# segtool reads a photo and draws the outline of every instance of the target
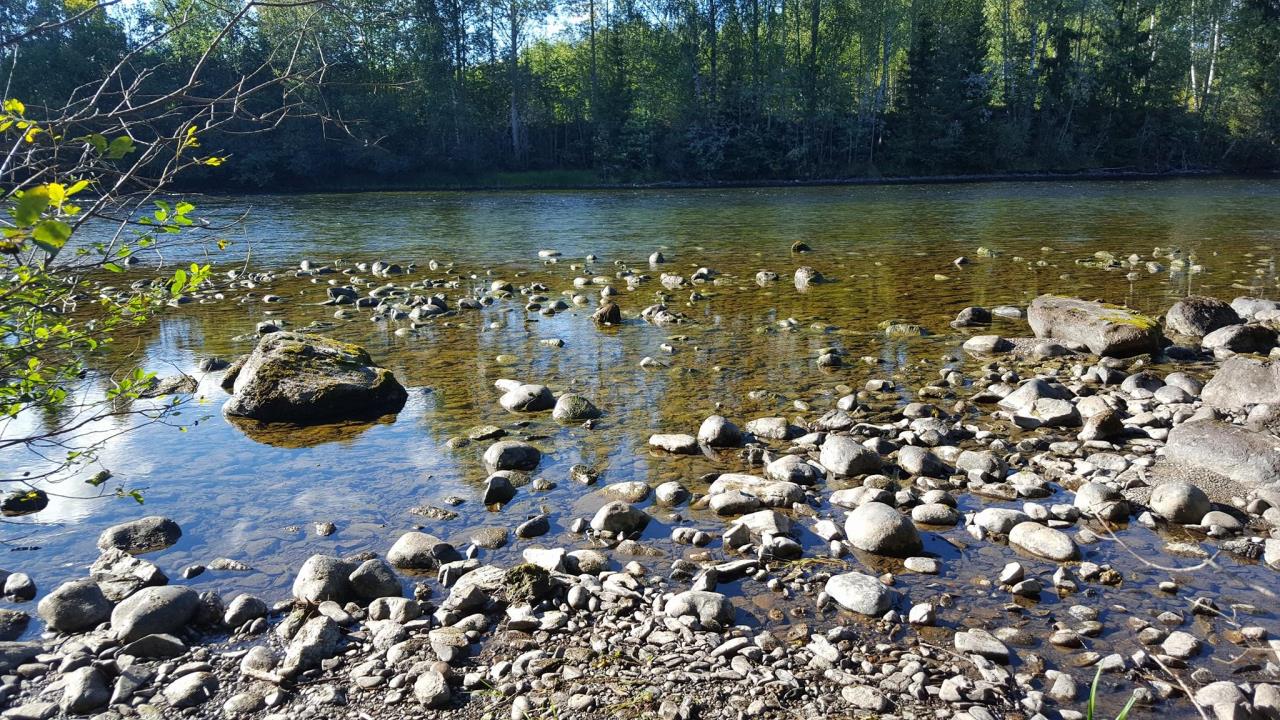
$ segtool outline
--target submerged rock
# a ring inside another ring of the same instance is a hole
[[[289,332],[276,332],[264,336],[236,373],[232,389],[233,395],[222,408],[227,415],[244,417],[266,422],[282,422],[311,424],[351,418],[372,417],[400,411],[407,398],[407,392],[389,371],[376,366],[364,348],[317,335]]]
[[[166,548],[173,545],[181,538],[182,532],[177,523],[170,519],[158,516],[151,516],[109,527],[100,534],[97,544],[100,550],[118,549],[133,554],[137,554]]]
[[[1122,307],[1052,295],[1040,295],[1029,306],[1027,317],[1036,337],[1062,340],[1084,344],[1095,355],[1122,357],[1146,353],[1153,353],[1159,349],[1162,337],[1158,321]]]

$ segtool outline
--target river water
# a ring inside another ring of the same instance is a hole
[[[222,222],[248,211],[244,221],[219,234],[230,246],[210,256],[218,268],[296,269],[298,261],[418,263],[412,278],[456,279],[462,289],[487,288],[492,279],[545,283],[553,300],[573,288],[573,279],[641,267],[655,279],[617,298],[629,320],[621,328],[599,329],[589,320],[593,305],[549,317],[526,311],[521,297],[432,322],[406,336],[394,333],[406,323],[335,320],[320,283],[291,277],[255,291],[282,295],[279,305],[240,297],[174,308],[142,332],[121,337],[116,351],[163,375],[189,371],[210,354],[230,359],[253,347],[244,336],[262,319],[333,324],[325,333],[364,345],[412,391],[400,415],[367,425],[247,433],[219,415],[225,395],[210,376],[173,425],[153,425],[108,441],[99,459],[114,475],[104,487],[142,488],[145,505],[122,499],[83,499],[99,492],[82,483],[97,467],[45,487],[56,496],[43,513],[6,520],[2,538],[10,548],[0,567],[31,573],[43,592],[84,573],[103,527],[147,513],[176,519],[185,532],[178,546],[147,556],[175,579],[183,566],[224,556],[250,564],[252,572],[209,572],[189,582],[193,587],[282,598],[300,561],[312,553],[384,552],[400,533],[418,526],[464,547],[476,527],[512,528],[531,515],[549,512],[553,533],[535,541],[517,541],[481,557],[511,564],[525,546],[575,543],[565,528],[603,503],[596,490],[570,481],[568,467],[581,462],[601,471],[601,482],[678,480],[697,492],[704,473],[750,469],[734,454],[677,458],[652,454],[645,443],[653,432],[696,432],[700,419],[717,412],[741,424],[762,416],[815,417],[871,378],[897,378],[904,389],[935,379],[965,336],[946,324],[965,305],[1023,305],[1044,291],[1100,299],[1159,314],[1184,294],[1277,296],[1276,252],[1280,235],[1280,182],[1252,180],[1164,181],[651,191],[354,194],[196,198],[201,211]],[[1262,608],[1248,622],[1280,630],[1272,599],[1258,588],[1275,584],[1273,571],[1227,558],[1223,572],[1186,574],[1179,597],[1157,598],[1153,584],[1167,578],[1109,543],[1089,548],[1088,560],[1114,563],[1127,578],[1118,589],[1091,585],[1094,597],[1049,597],[1011,617],[1003,608],[1008,596],[983,584],[1017,553],[1002,545],[975,542],[959,529],[928,535],[927,549],[945,561],[942,576],[899,576],[899,588],[911,598],[954,594],[957,604],[939,613],[943,626],[1007,623],[1042,629],[1077,602],[1144,615],[1183,607],[1196,592]],[[557,483],[552,491],[525,489],[498,512],[480,506],[485,442],[453,447],[445,443],[480,424],[495,424],[532,439],[546,454],[535,476]],[[515,378],[587,395],[606,413],[592,430],[557,424],[546,414],[515,417],[498,406],[497,378]],[[688,275],[703,265],[719,272],[718,283],[696,286],[706,299],[689,302],[690,289],[664,293],[691,324],[656,329],[635,316],[660,295],[659,271]],[[682,521],[655,509],[646,537],[674,558],[693,551],[668,540],[672,526],[689,524],[719,533],[723,520],[681,507]],[[744,610],[766,624],[779,600],[751,581],[736,584]],[[1133,548],[1173,567],[1194,562],[1162,551],[1165,538],[1139,529],[1127,535]],[[1100,652],[1133,651],[1133,634],[1116,619],[1090,646]],[[888,338],[877,325],[893,318],[919,324],[930,334],[919,338]],[[799,265],[816,267],[830,282],[799,292],[790,277]],[[849,363],[833,371],[816,367],[816,351],[839,346]],[[461,516],[442,522],[410,511],[425,505],[450,508]],[[1,460],[10,468],[40,470],[38,459],[15,453]],[[1024,324],[1010,321],[995,330],[1009,336],[1029,334]],[[754,276],[767,268],[781,280],[761,287]],[[1045,580],[1054,566],[1021,558]],[[1110,253],[1123,267],[1100,268],[1097,253]],[[168,253],[169,262],[199,257],[185,247]],[[646,258],[659,249],[668,263],[651,271]],[[559,263],[547,264],[537,254],[547,248],[561,252]],[[1224,642],[1214,652],[1229,662],[1239,650]],[[312,525],[333,522],[337,532],[320,537]],[[814,252],[792,255],[794,241],[809,243]],[[967,510],[996,503],[963,497]],[[429,260],[452,266],[429,271]],[[451,306],[463,290],[448,290]],[[645,356],[661,365],[642,369]]]

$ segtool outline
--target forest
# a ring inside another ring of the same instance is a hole
[[[0,7],[5,97],[21,98],[29,108],[56,107],[128,55],[147,68],[143,83],[159,87],[180,82],[197,62],[214,82],[230,83],[254,69],[302,24],[314,29],[298,62],[324,63],[323,82],[308,90],[323,112],[294,116],[265,132],[237,133],[224,126],[204,139],[231,160],[223,167],[197,169],[181,181],[197,189],[283,190],[389,188],[502,184],[695,183],[1046,173],[1274,172],[1280,165],[1280,0],[340,0],[330,3],[263,3],[207,59],[198,52],[231,11],[214,0],[144,0],[85,5],[84,0],[9,0]],[[156,42],[146,41],[148,27],[178,27]]]

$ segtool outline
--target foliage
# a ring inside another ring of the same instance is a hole
[[[1099,667],[1091,684],[1090,693],[1087,703],[1085,717],[1086,720],[1095,720],[1096,716],[1096,707],[1098,687],[1103,668]],[[1130,713],[1137,700],[1137,694],[1133,693],[1121,711],[1114,720],[1127,720]]]
[[[115,2],[33,0],[0,10],[0,42],[12,96],[0,99],[0,451],[28,451],[45,470],[0,480],[30,482],[41,477],[59,477],[91,460],[121,419],[126,428],[179,416],[180,401],[138,403],[154,388],[157,378],[125,354],[109,352],[118,330],[148,322],[158,310],[212,284],[211,265],[198,262],[167,265],[164,252],[191,234],[198,242],[211,228],[194,216],[195,205],[167,196],[175,178],[196,168],[213,173],[227,158],[202,148],[206,137],[223,132],[250,133],[304,113],[328,64],[306,51],[309,24],[303,16],[290,37],[275,46],[254,42],[257,61],[210,72],[213,63],[244,53],[238,28],[259,6],[255,0],[227,7],[182,1],[153,13],[130,33],[106,9]],[[136,272],[144,251],[165,274]],[[139,492],[118,487],[115,494],[141,500]],[[97,488],[110,476],[99,472],[87,482]],[[320,1],[291,3],[299,13]]]
[[[228,173],[196,168],[182,182],[195,188],[409,187],[426,182],[469,186],[496,172],[586,171],[604,181],[733,180],[1052,171],[1276,170],[1280,162],[1280,5],[1273,0],[663,0],[646,4],[624,0],[350,0],[315,17],[311,8],[276,3],[249,14],[211,57],[199,52],[220,26],[209,5],[188,0],[130,4],[24,45],[24,58],[69,70],[64,77],[14,76],[14,95],[43,103],[60,101],[89,76],[136,46],[133,29],[183,20],[182,32],[142,53],[156,69],[150,81],[160,86],[180,84],[200,61],[207,76],[225,84],[260,64],[304,22],[314,22],[314,55],[329,61],[326,90],[315,98],[334,116],[361,125],[361,141],[339,143],[313,119],[284,121],[270,135],[242,135],[231,125],[210,133],[238,162]]]

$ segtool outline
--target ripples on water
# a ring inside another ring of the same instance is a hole
[[[500,563],[514,562],[522,547],[572,542],[565,527],[603,502],[567,476],[570,465],[584,463],[603,470],[601,482],[678,480],[698,492],[702,473],[749,469],[735,456],[678,458],[650,454],[645,443],[652,432],[695,432],[703,417],[718,412],[739,423],[769,415],[817,417],[849,387],[892,374],[913,387],[933,379],[963,338],[946,324],[965,305],[1024,304],[1043,291],[1097,298],[1159,314],[1185,293],[1276,296],[1275,252],[1280,230],[1280,182],[1216,181],[996,184],[838,188],[546,193],[405,193],[204,199],[201,208],[226,217],[249,207],[249,220],[231,238],[222,269],[240,265],[247,251],[255,268],[290,268],[303,259],[419,263],[414,279],[445,275],[425,269],[426,261],[454,262],[454,272],[475,273],[465,287],[487,287],[492,277],[547,284],[552,298],[569,289],[586,255],[595,253],[594,274],[612,275],[617,262],[652,273],[653,281],[618,299],[628,316],[656,300],[659,271],[688,275],[700,265],[721,272],[720,284],[697,286],[708,299],[687,304],[688,290],[672,292],[672,305],[695,323],[661,330],[632,319],[619,329],[596,329],[585,307],[547,318],[524,310],[521,297],[431,323],[410,337],[395,336],[396,324],[333,320],[321,286],[293,278],[269,288],[287,302],[268,306],[255,301],[186,306],[168,313],[146,333],[119,341],[161,375],[193,370],[200,356],[231,358],[252,347],[232,340],[269,315],[301,326],[313,321],[337,322],[330,334],[362,343],[413,392],[395,421],[248,437],[218,413],[225,396],[210,377],[182,416],[189,430],[155,426],[111,441],[101,456],[117,482],[145,489],[146,504],[54,498],[48,510],[4,526],[12,550],[2,567],[30,572],[44,592],[85,571],[101,528],[145,513],[176,518],[185,532],[179,545],[148,557],[175,579],[184,565],[230,556],[254,566],[250,573],[207,572],[190,585],[284,597],[300,559],[313,553],[383,552],[400,533],[419,525],[462,546],[477,526],[513,527],[530,515],[549,511],[553,534],[484,555]],[[900,575],[897,582],[910,599],[955,594],[955,608],[939,610],[942,624],[1023,624],[1039,633],[1075,601],[1153,615],[1201,592],[1214,592],[1221,606],[1243,601],[1265,609],[1256,622],[1280,631],[1269,597],[1255,587],[1275,584],[1272,571],[1227,560],[1228,572],[1182,576],[1180,598],[1155,598],[1154,584],[1168,576],[1144,567],[1112,545],[1093,546],[1088,559],[1121,567],[1126,583],[1060,601],[1048,592],[1020,618],[1001,609],[1009,597],[985,585],[1015,553],[956,530],[930,537],[927,549],[945,560],[941,577]],[[536,475],[559,484],[547,493],[525,488],[499,513],[479,506],[484,443],[451,450],[445,442],[478,424],[515,425],[547,453]],[[493,381],[508,376],[585,394],[606,412],[593,430],[558,425],[546,414],[516,417],[501,410]],[[1203,272],[1147,272],[1156,247],[1193,253]],[[1135,650],[1131,632],[1104,610],[1107,633],[1090,644],[1101,653]],[[895,317],[921,324],[934,335],[911,340],[885,339],[876,324]],[[1099,251],[1142,257],[1136,268],[1105,271],[1076,264]],[[675,522],[656,510],[647,538],[677,557],[691,551],[666,539]],[[464,497],[459,519],[433,522],[408,510]],[[1139,529],[1128,534],[1137,550],[1177,566],[1190,561],[1160,555],[1161,538]],[[798,265],[812,265],[833,282],[800,293],[789,280]],[[742,606],[764,621],[775,600],[748,581]],[[843,347],[849,366],[826,372],[814,364],[818,347]],[[681,508],[687,522],[718,532],[720,519]],[[60,494],[93,495],[75,477],[55,486]],[[761,289],[753,280],[761,268],[779,272],[782,280]],[[563,253],[560,263],[544,265],[536,253],[549,247]],[[1022,559],[1034,574],[1047,581],[1054,566]],[[337,533],[321,538],[310,527],[321,520],[336,523]],[[644,260],[659,248],[669,263],[649,271]],[[1029,334],[1022,323],[995,326],[1003,335]],[[669,366],[646,371],[638,363],[648,355]],[[802,256],[788,252],[797,239],[816,249]],[[1235,650],[1224,641],[1215,652],[1227,661]],[[7,463],[37,468],[28,457],[9,457]],[[981,508],[983,500],[964,496],[961,507]],[[979,246],[997,251],[995,259],[977,257]],[[951,261],[963,254],[974,263],[959,269]],[[752,390],[772,391],[768,399],[751,400]],[[562,338],[559,350],[538,342]]]

